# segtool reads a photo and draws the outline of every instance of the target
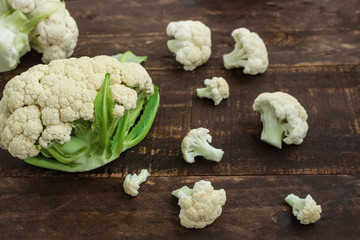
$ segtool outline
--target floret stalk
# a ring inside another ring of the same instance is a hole
[[[223,59],[225,68],[228,69],[243,67],[247,64],[248,57],[247,53],[243,48],[239,48],[237,45],[230,53],[223,55]]]
[[[176,54],[176,53],[178,50],[177,46],[176,41],[175,39],[171,39],[173,40],[168,40],[167,42],[167,46],[170,51],[175,54]]]
[[[198,88],[196,89],[198,97],[203,98],[211,98],[211,93],[209,89],[207,88]]]
[[[173,191],[172,194],[174,196],[178,198],[179,198],[179,193],[182,192],[189,196],[191,196],[194,192],[194,190],[186,186],[184,186],[178,189]]]
[[[285,200],[290,206],[294,207],[295,205],[296,204],[300,202],[301,200],[301,198],[300,198],[294,194],[289,194],[285,199]]]
[[[300,198],[297,196],[293,194],[289,194],[285,199],[285,200],[293,209],[294,216],[296,212],[300,211],[305,207],[305,203],[304,199]]]
[[[1,16],[1,15],[9,11],[10,8],[7,2],[7,0],[0,0],[0,18]]]
[[[209,160],[217,162],[220,162],[223,156],[224,152],[222,149],[218,149],[212,146],[205,140],[200,139],[194,146],[194,150],[200,155]]]
[[[144,182],[145,182],[147,178],[150,174],[149,173],[147,170],[148,169],[142,169],[139,174],[137,180],[137,184],[139,185]]]
[[[261,140],[280,149],[282,148],[282,142],[284,135],[285,130],[283,126],[282,128],[281,122],[278,118],[275,113],[275,111],[272,107],[268,106],[264,106],[261,112],[261,118],[263,125],[263,130],[261,134]]]

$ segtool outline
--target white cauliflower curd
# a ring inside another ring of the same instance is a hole
[[[179,216],[181,225],[187,228],[203,228],[211,224],[221,215],[222,211],[222,207],[226,201],[226,194],[224,190],[225,189],[215,190],[209,181],[200,180],[194,184],[193,190],[185,186],[172,192],[172,194],[179,199],[178,203],[181,208]]]
[[[80,119],[91,122],[95,122],[94,101],[104,80],[105,74],[110,72],[110,86],[115,104],[113,113],[115,118],[119,118],[124,115],[125,110],[135,109],[137,100],[140,93],[147,96],[153,95],[154,91],[151,78],[143,67],[136,63],[120,62],[111,56],[98,56],[93,58],[85,57],[51,61],[50,65],[36,65],[20,75],[13,78],[6,84],[0,104],[0,146],[8,151],[15,157],[24,159],[38,155],[39,151],[37,145],[41,148],[46,149],[55,143],[63,144],[69,142],[73,127],[72,123]]]
[[[268,55],[265,43],[259,36],[256,32],[251,32],[246,28],[239,28],[232,31],[232,36],[236,42],[235,46],[232,52],[223,55],[224,68],[228,69],[244,67],[243,73],[248,74],[254,75],[265,72],[268,66]]]
[[[285,199],[286,202],[293,208],[292,211],[294,216],[299,220],[301,224],[305,224],[306,225],[312,223],[314,223],[320,219],[321,217],[322,210],[321,205],[317,205],[317,204],[314,200],[310,194],[309,194],[303,199],[293,194],[289,194]]]
[[[261,139],[269,144],[281,149],[282,147],[282,141],[289,145],[294,144],[298,145],[302,143],[308,131],[308,125],[306,121],[308,117],[306,110],[303,107],[298,101],[298,100],[289,94],[282,92],[276,92],[272,93],[266,92],[261,94],[254,100],[253,109],[261,113],[261,120],[263,124],[263,130],[261,134]]]
[[[201,128],[191,129],[183,139],[181,145],[181,149],[183,156],[184,160],[188,163],[195,163],[195,157],[200,156],[204,157],[206,159],[211,161],[220,162],[225,152],[221,149],[216,148],[210,145],[212,140],[212,136],[208,133],[210,132],[208,129],[200,127]]]
[[[63,59],[71,57],[77,44],[78,37],[79,33],[77,25],[74,19],[66,8],[64,1],[56,0],[0,0],[0,4],[4,9],[0,9],[0,29],[2,25],[9,31],[13,32],[13,35],[17,35],[15,41],[10,38],[4,39],[0,37],[0,48],[7,46],[12,46],[17,50],[12,54],[8,51],[0,59],[0,71],[8,71],[14,69],[17,65],[20,58],[28,51],[30,51],[30,47],[42,54],[42,63],[48,63],[53,60],[59,59]],[[12,16],[9,18],[5,16],[10,15]]]
[[[211,31],[206,25],[199,21],[185,20],[187,21],[171,22],[169,23],[166,30],[168,36],[174,37],[175,39],[167,41],[167,45],[170,51],[176,55],[176,61],[184,65],[184,70],[188,71],[192,71],[197,67],[207,62],[210,57],[211,53]]]
[[[7,0],[8,4],[14,9],[15,9],[19,10],[25,14],[32,12],[35,9],[39,6],[40,6],[46,3],[49,0]],[[54,1],[56,0],[52,0]]]
[[[223,99],[227,99],[229,96],[229,86],[227,82],[224,78],[220,77],[214,77],[211,79],[206,79],[204,80],[205,88],[198,88],[196,89],[197,93],[197,96],[201,98],[208,98],[213,100],[214,101],[214,105],[218,105]]]
[[[140,175],[134,174],[133,175],[129,174],[127,175],[123,183],[123,187],[126,194],[133,196],[137,196],[139,192],[138,191],[140,187],[140,184],[146,181],[147,177],[150,176],[150,175],[147,169],[142,169],[139,174]]]
[[[48,63],[53,60],[60,59],[65,59],[71,57],[77,44],[78,37],[79,33],[77,25],[73,17],[71,17],[69,11],[65,7],[65,3],[63,3],[53,14],[39,22],[35,28],[30,35],[31,43],[31,47],[37,51],[43,54],[42,59],[42,63]],[[29,16],[36,15],[47,10],[45,9],[48,8],[48,4],[43,4],[36,8]],[[50,0],[47,2],[51,2]]]

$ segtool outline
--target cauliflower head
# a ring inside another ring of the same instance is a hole
[[[30,33],[41,20],[47,17],[53,13],[53,9],[47,9],[49,10],[38,15],[30,18],[20,10],[12,8],[11,7],[6,0],[0,0],[0,53],[0,72],[9,71],[15,69],[20,61],[20,59],[26,52],[30,51],[30,39],[29,37]],[[17,1],[13,1],[14,3]]]
[[[18,57],[18,59],[28,51],[30,50],[30,46],[37,51],[43,54],[42,59],[43,63],[48,63],[53,60],[69,58],[72,55],[77,43],[78,35],[78,29],[75,20],[70,16],[69,12],[66,8],[65,3],[59,0],[7,0],[8,5],[14,10],[24,15],[24,17],[30,23],[19,25],[21,18],[17,16],[17,20],[12,23],[11,21],[12,28],[18,28],[25,35],[22,40],[22,43],[26,43],[28,45],[22,49],[17,45],[15,49],[21,49],[21,53]],[[19,45],[19,39],[14,43]],[[17,63],[11,67],[16,68]],[[9,71],[10,68],[4,69]]]
[[[211,53],[211,31],[206,25],[199,21],[185,20],[187,21],[171,22],[169,23],[166,30],[168,36],[176,38],[168,41],[167,44],[170,51],[176,55],[176,61],[184,65],[184,70],[188,71],[192,71],[197,67],[207,62],[210,57]]]
[[[198,129],[193,129],[189,131],[187,135],[183,139],[181,145],[181,149],[183,154],[184,160],[189,163],[195,163],[195,156],[203,156],[205,159],[217,162],[220,162],[225,152],[221,149],[217,149],[210,145],[212,138],[210,134],[208,129],[204,128],[196,128]]]
[[[223,99],[227,99],[229,96],[229,86],[227,82],[224,78],[220,77],[214,77],[211,79],[205,79],[204,84],[207,86],[204,88],[198,88],[196,89],[197,93],[197,96],[201,98],[208,98],[213,100],[214,101],[214,105],[218,105]]]
[[[105,116],[108,120],[114,117],[114,124],[125,115],[132,121],[130,127],[142,111],[127,112],[138,108],[142,109],[150,97],[154,95],[154,87],[151,79],[147,72],[140,64],[129,62],[120,62],[111,56],[98,56],[93,58],[86,57],[56,60],[47,65],[36,65],[20,75],[13,78],[6,84],[0,104],[0,146],[8,151],[15,157],[22,159],[27,159],[38,155],[40,150],[45,157],[55,153],[45,152],[52,146],[58,144],[62,145],[71,142],[64,150],[64,158],[69,155],[69,150],[77,152],[84,148],[89,148],[90,142],[99,139],[94,135],[98,126],[93,126],[93,133],[84,129],[90,129],[90,124],[101,120],[102,116],[96,116],[96,100],[100,91],[103,87],[105,74],[110,73],[108,81],[109,87],[107,95],[110,99],[104,99],[115,106],[107,108],[112,110]],[[133,139],[129,139],[129,145],[120,145],[123,149],[131,147]],[[72,139],[73,132],[82,137]],[[85,165],[84,170],[95,166]],[[72,146],[81,146],[78,150]],[[157,107],[156,102],[154,106],[156,112]],[[58,145],[56,151],[61,150]],[[128,134],[129,130],[122,134]],[[71,161],[68,159],[60,161]]]
[[[306,110],[305,110],[295,97],[283,92],[278,92],[270,93],[266,92],[259,95],[255,100],[253,106],[253,110],[261,112],[261,120],[263,124],[263,130],[261,134],[261,140],[281,149],[282,145],[282,141],[289,145],[294,144],[298,145],[302,143],[308,131],[308,125],[306,121],[308,117]]]
[[[63,1],[59,9],[51,15],[39,22],[35,28],[30,34],[31,42],[31,47],[37,51],[43,54],[42,59],[42,63],[48,63],[53,60],[60,59],[65,59],[71,57],[77,44],[78,37],[79,33],[77,25],[74,19],[70,15],[69,11],[65,8],[65,4]],[[48,8],[47,4],[43,4],[45,5],[41,5],[34,10],[32,14],[38,15],[40,12],[44,12],[46,8]]]
[[[297,217],[301,224],[307,224],[314,223],[319,220],[321,216],[322,210],[321,206],[316,204],[316,203],[310,194],[307,195],[305,199],[300,198],[297,196],[293,194],[289,194],[285,199],[285,200],[293,209],[293,215]]]
[[[211,224],[221,215],[222,211],[222,207],[226,201],[226,194],[224,190],[225,189],[215,190],[209,181],[200,180],[194,184],[193,190],[185,186],[172,192],[173,195],[179,199],[178,203],[181,208],[179,216],[181,225],[187,228],[203,228]]]
[[[132,175],[130,174],[127,175],[123,183],[123,187],[126,194],[133,196],[137,196],[138,195],[138,191],[140,187],[140,184],[146,181],[147,177],[150,176],[150,175],[147,169],[142,169],[139,175],[135,174]]]
[[[268,55],[265,43],[263,41],[256,32],[251,32],[246,28],[239,28],[232,31],[232,36],[236,42],[235,46],[232,52],[223,55],[224,68],[229,69],[242,67],[244,68],[243,73],[254,75],[265,72],[268,66]]]

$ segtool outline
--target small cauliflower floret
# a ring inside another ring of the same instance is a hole
[[[7,0],[8,3],[12,8],[17,9],[24,13],[25,14],[32,12],[35,8],[41,5],[46,3],[49,0]]]
[[[310,194],[307,195],[305,199],[300,198],[297,196],[293,194],[289,194],[285,199],[285,200],[293,209],[293,215],[297,217],[301,224],[307,224],[314,223],[320,219],[322,210],[321,206],[316,204],[316,203],[313,199]]]
[[[210,134],[208,129],[204,128],[196,128],[198,129],[193,129],[189,131],[182,141],[181,148],[183,155],[185,161],[189,163],[195,163],[195,156],[202,156],[206,159],[217,162],[220,162],[223,156],[224,152],[222,149],[217,149],[210,145],[212,138]]]
[[[214,105],[218,105],[223,99],[227,99],[229,96],[229,86],[227,82],[224,78],[220,77],[214,77],[211,79],[206,79],[203,83],[207,86],[204,88],[198,88],[196,89],[197,93],[197,96],[201,98],[208,98],[213,100],[214,101]]]
[[[232,52],[224,55],[223,58],[224,65],[226,69],[238,68],[242,67],[244,68],[243,73],[254,75],[265,72],[268,66],[268,55],[267,50],[265,44],[258,34],[254,32],[250,32],[247,28],[240,28],[232,31],[232,36],[236,42],[235,46]]]
[[[194,184],[193,190],[185,186],[172,192],[172,194],[179,199],[178,203],[181,208],[179,216],[181,225],[187,228],[203,228],[211,224],[221,215],[222,211],[222,207],[226,201],[226,194],[224,190],[225,189],[215,190],[209,181],[200,180]]]
[[[211,32],[209,28],[201,22],[197,21],[187,20],[188,21],[170,22],[168,25],[166,30],[168,36],[173,36],[175,39],[167,41],[167,45],[169,50],[176,55],[176,61],[184,65],[184,70],[188,71],[192,71],[197,67],[207,62],[210,57],[211,53]]]
[[[54,13],[41,21],[31,33],[31,47],[37,51],[43,54],[42,60],[44,63],[48,63],[53,60],[60,59],[65,59],[71,57],[77,44],[78,34],[79,34],[77,25],[74,19],[70,15],[68,11],[65,7],[65,3],[62,1],[62,6]],[[46,10],[52,3],[50,0],[49,2],[38,7],[31,13],[36,15],[40,12],[45,12]]]
[[[306,121],[308,116],[305,109],[302,106],[294,97],[286,93],[280,92],[276,92],[272,93],[261,93],[255,100],[253,106],[254,111],[259,111],[261,114],[261,120],[263,124],[263,130],[261,134],[261,140],[266,142],[269,144],[281,149],[282,147],[282,141],[289,145],[294,144],[298,145],[302,143],[308,131],[308,125]]]
[[[128,174],[125,179],[123,185],[124,191],[128,194],[132,196],[136,196],[138,195],[138,191],[140,187],[140,184],[146,181],[147,177],[150,176],[150,175],[147,169],[142,169],[139,175],[135,174],[131,175],[132,174]]]

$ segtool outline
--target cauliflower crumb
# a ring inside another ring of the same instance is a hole
[[[140,184],[146,181],[147,177],[150,176],[150,175],[147,169],[142,169],[139,175],[135,174],[131,175],[132,174],[128,174],[125,179],[123,185],[124,191],[129,195],[133,196],[137,196],[138,195],[138,191],[140,187]]]

